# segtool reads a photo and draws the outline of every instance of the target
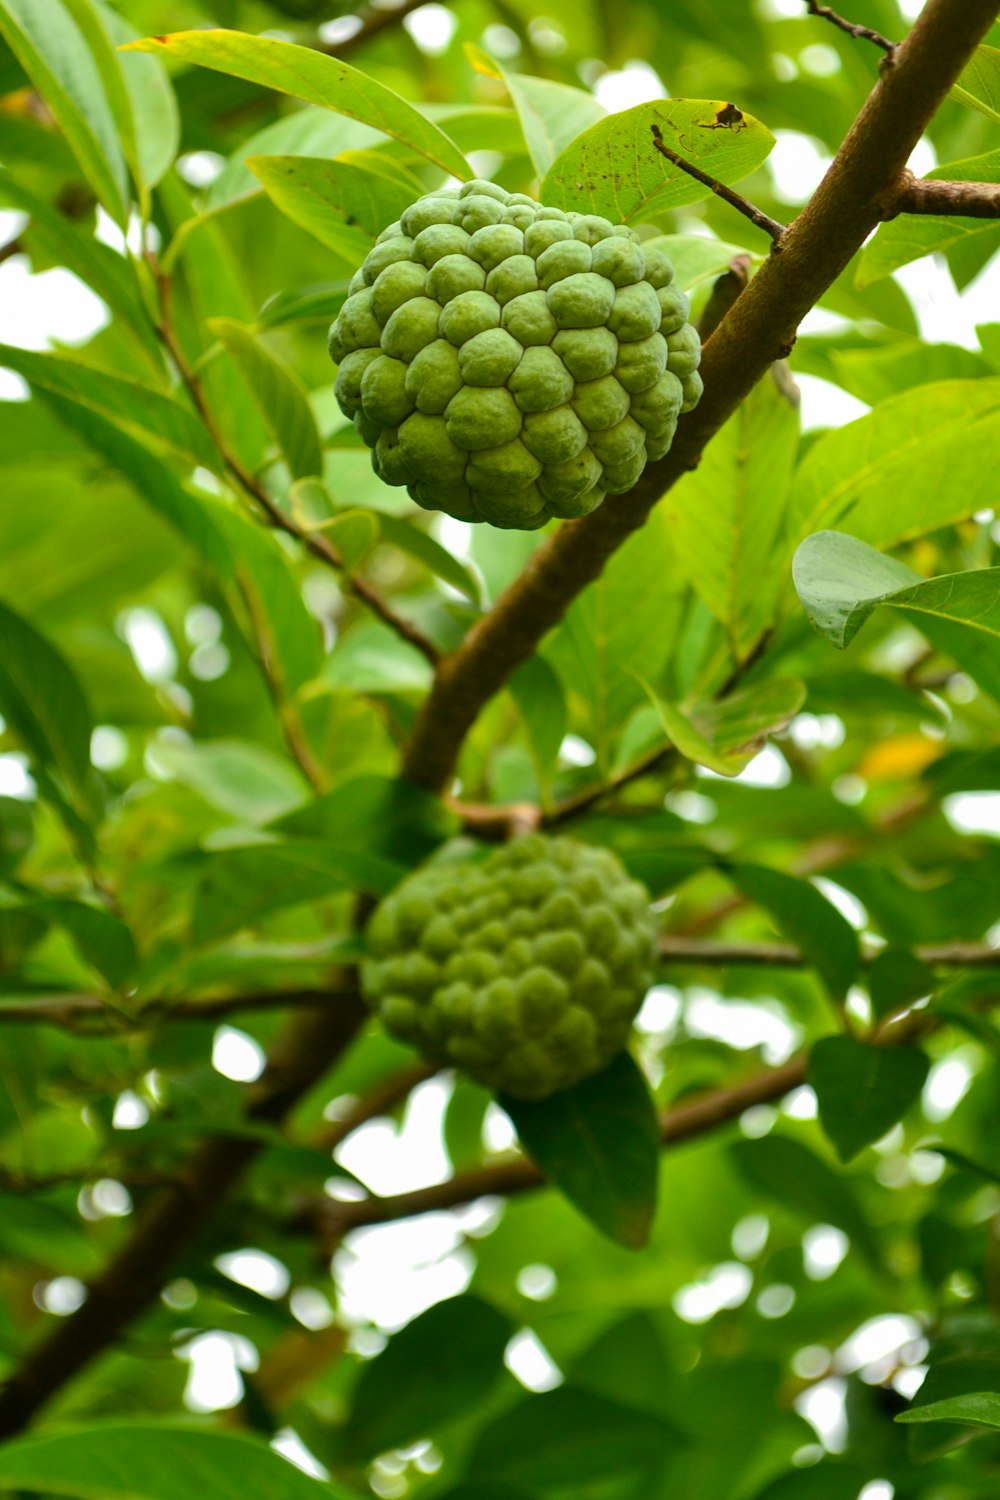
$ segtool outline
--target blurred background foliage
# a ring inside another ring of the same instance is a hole
[[[823,525],[897,551],[922,577],[996,567],[1000,529],[991,511],[1000,395],[1000,324],[970,314],[988,299],[1000,224],[962,220],[886,226],[822,301],[780,377],[766,382],[473,727],[459,767],[463,802],[582,804],[567,831],[613,846],[649,885],[674,948],[641,1016],[635,1049],[661,1107],[737,1082],[841,1030],[856,1038],[927,995],[926,1068],[874,1115],[853,1060],[831,1060],[821,1123],[808,1085],[662,1155],[659,1216],[640,1254],[607,1242],[554,1191],[484,1197],[410,1221],[337,1233],[336,1207],[435,1183],[504,1158],[514,1140],[503,1112],[468,1081],[415,1074],[406,1052],[372,1028],[296,1111],[182,1261],[154,1310],[55,1400],[46,1428],[127,1416],[148,1423],[116,1440],[163,1459],[162,1495],[190,1494],[191,1463],[168,1418],[217,1434],[250,1433],[351,1493],[464,1500],[652,1500],[681,1492],[702,1500],[984,1500],[998,1491],[1000,1441],[987,1423],[895,1424],[906,1405],[999,1390],[1000,1178],[995,959],[1000,940],[1000,762],[995,667],[935,646],[886,608],[843,656],[812,631],[790,587],[792,547]],[[354,893],[378,894],[460,830],[460,810],[395,782],[401,745],[432,677],[426,655],[357,597],[353,573],[440,650],[452,648],[544,540],[430,517],[381,484],[334,402],[324,334],[367,243],[403,202],[444,178],[405,141],[219,71],[112,52],[109,41],[219,25],[344,57],[443,127],[477,172],[520,192],[538,183],[523,123],[540,115],[557,140],[572,105],[582,120],[664,96],[734,102],[778,136],[776,148],[740,189],[786,222],[809,195],[875,79],[880,54],[786,1],[470,0],[356,12],[321,0],[129,0],[110,11],[89,0],[18,1],[6,35],[40,27],[56,72],[86,37],[92,119],[118,122],[123,159],[87,145],[23,48],[0,43],[0,364],[6,371],[0,420],[0,1360],[6,1368],[85,1296],[84,1284],[127,1237],[136,1211],[205,1135],[233,1132],[282,1010],[238,998],[323,990],[356,953]],[[738,781],[670,755],[640,677],[668,704],[698,705],[737,671],[759,693],[791,678],[805,686]],[[767,237],[692,185],[689,201],[641,228],[669,236],[697,314],[736,254],[760,262]],[[983,181],[1000,173],[1000,73],[988,56],[921,143],[920,171],[973,158]],[[41,1493],[114,1493],[96,1428],[58,1481],[58,1454],[0,1480]],[[323,192],[265,193],[247,158],[310,158]],[[919,6],[857,0],[851,18],[898,38]],[[282,1495],[296,1476],[255,1453],[243,1494]],[[292,530],[333,541],[347,570],[261,522],[261,494]],[[207,1470],[218,1492],[246,1458],[222,1448]],[[844,1166],[835,1151],[861,1112],[862,1149]],[[763,964],[758,944],[779,940],[799,950]],[[729,943],[727,962],[697,943]]]

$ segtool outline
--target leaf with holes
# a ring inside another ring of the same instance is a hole
[[[742,180],[764,163],[775,143],[772,133],[758,120],[725,101],[670,99],[641,104],[600,121],[575,139],[555,160],[543,180],[540,196],[546,205],[604,216],[615,222],[636,223],[709,196],[711,190],[662,155],[654,145],[654,126],[665,144],[675,153],[726,185]]]

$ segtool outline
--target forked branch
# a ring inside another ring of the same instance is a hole
[[[815,0],[806,0],[807,8],[809,14],[826,20],[855,39],[864,39],[870,41],[891,56],[895,51],[897,45],[872,28],[850,22],[831,9],[830,7]]]

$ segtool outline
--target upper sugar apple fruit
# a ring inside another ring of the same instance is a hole
[[[338,366],[336,398],[370,448],[375,472],[389,485],[405,485],[416,503],[468,521],[486,521],[503,528],[534,529],[553,517],[579,517],[595,509],[606,495],[630,489],[649,460],[661,458],[670,447],[679,413],[695,406],[701,393],[699,337],[687,320],[690,307],[663,252],[643,247],[634,231],[598,216],[564,212],[478,179],[424,196],[383,232],[350,284],[350,293],[330,331],[330,354]]]
[[[481,861],[432,863],[407,879],[378,907],[367,928],[368,957],[362,967],[363,990],[388,1029],[437,1065],[456,1065],[486,1087],[529,1101],[543,1098],[603,1069],[621,1050],[653,976],[654,930],[646,888],[631,879],[613,853],[568,839],[531,835],[516,839]]]

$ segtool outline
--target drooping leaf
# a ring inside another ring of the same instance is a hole
[[[0,7],[0,32],[45,101],[95,193],[114,221],[123,229],[128,219],[128,190],[126,168],[113,115],[95,58],[74,18],[61,0],[4,0]]]
[[[797,943],[815,968],[834,999],[842,999],[857,976],[860,965],[860,948],[856,930],[813,884],[781,871],[760,865],[735,864],[725,872],[747,899],[766,909],[783,935]]]
[[[67,899],[51,898],[27,903],[24,909],[65,930],[83,956],[107,981],[114,988],[122,988],[133,976],[137,962],[137,952],[132,934],[124,922],[106,910],[93,904]]]
[[[532,1397],[509,1410],[480,1431],[469,1458],[469,1476],[545,1487],[590,1484],[603,1478],[625,1479],[646,1473],[684,1441],[674,1426],[664,1417],[618,1403],[596,1393],[567,1384],[554,1391]]]
[[[306,393],[296,373],[267,347],[250,329],[229,318],[210,318],[207,324],[224,345],[246,382],[268,427],[278,444],[294,478],[323,474],[322,443]]]
[[[302,776],[288,761],[259,746],[245,741],[220,739],[207,742],[159,742],[153,751],[157,773],[192,789],[213,806],[240,821],[253,825],[264,825],[308,801],[309,789]]]
[[[798,445],[799,413],[772,379],[764,379],[707,446],[696,469],[673,486],[662,503],[669,518],[677,553],[687,577],[727,632],[734,658],[740,662],[750,653],[773,618],[785,579],[775,565],[776,539],[781,529]]]
[[[398,217],[424,191],[419,179],[373,152],[351,152],[332,160],[303,156],[250,156],[246,163],[278,209],[354,266],[367,255],[377,235]]]
[[[257,1439],[219,1432],[148,1422],[106,1422],[41,1436],[23,1437],[5,1445],[0,1456],[0,1485],[87,1500],[176,1500],[189,1493],[193,1475],[197,1475],[198,1494],[205,1500],[307,1500],[346,1500],[346,1490],[312,1479]]]
[[[646,1082],[630,1054],[622,1053],[604,1071],[544,1100],[529,1102],[501,1095],[499,1101],[513,1121],[523,1146],[550,1180],[603,1234],[628,1248],[639,1249],[647,1242],[656,1206],[660,1141],[656,1114]]]
[[[476,71],[503,82],[507,89],[521,125],[531,161],[538,177],[543,178],[559,155],[585,130],[606,117],[607,111],[591,93],[553,80],[510,72],[481,49],[467,43],[464,50]]]
[[[378,518],[378,525],[384,540],[406,552],[451,586],[458,590],[477,606],[482,603],[482,585],[474,570],[450,552],[425,530],[401,518],[382,513]]]
[[[580,135],[555,160],[542,181],[541,200],[552,206],[603,215],[615,222],[635,223],[705,197],[711,191],[655,150],[653,128],[658,127],[665,144],[677,154],[727,185],[746,177],[765,161],[775,143],[773,135],[761,122],[724,101],[671,99],[648,102],[608,117]]]
[[[58,771],[81,800],[87,799],[90,768],[90,745],[93,723],[83,690],[66,660],[28,620],[0,601],[0,711],[34,758],[45,768]]]
[[[905,564],[881,554],[857,539],[837,532],[819,532],[799,546],[793,565],[794,582],[805,611],[819,633],[843,650],[878,605],[898,610],[940,650],[952,657],[981,687],[1000,699],[1000,569],[985,569],[924,580]]]
[[[821,1039],[811,1049],[808,1078],[817,1096],[821,1124],[845,1163],[889,1131],[918,1099],[930,1068],[926,1053],[915,1047],[888,1048],[872,1046],[846,1036],[834,1036]]]
[[[659,714],[668,738],[685,758],[727,777],[738,776],[763,747],[769,735],[783,730],[805,702],[806,685],[797,679],[776,678],[745,689],[739,689],[723,698],[706,702],[686,711],[668,702],[647,684],[647,691]]]
[[[365,1457],[396,1448],[431,1434],[485,1400],[503,1370],[503,1353],[514,1330],[510,1318],[476,1295],[465,1294],[437,1303],[392,1337],[382,1353],[362,1367],[354,1392],[345,1430],[346,1449],[353,1457]]]
[[[179,149],[180,121],[176,98],[166,70],[159,59],[134,54],[128,57],[116,57],[115,62],[120,65],[131,124],[132,165],[138,182],[148,188],[156,187],[173,163]],[[92,0],[101,23],[112,45],[116,48],[139,37],[136,29],[114,10],[97,0]]]
[[[129,49],[176,57],[182,61],[220,71],[296,97],[357,119],[412,147],[416,152],[465,181],[474,173],[449,137],[394,91],[346,63],[301,46],[263,36],[256,37],[233,31],[213,30],[178,32],[129,44]]]

